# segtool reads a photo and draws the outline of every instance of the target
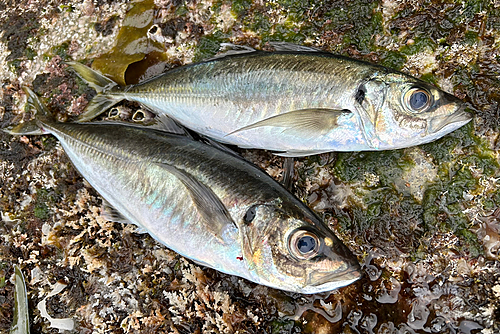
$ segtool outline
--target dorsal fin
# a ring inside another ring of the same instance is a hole
[[[207,59],[207,61],[224,58],[224,57],[238,55],[255,53],[266,52],[264,51],[257,50],[249,46],[242,45],[238,45],[231,43],[221,43],[220,46],[219,53],[211,58]],[[299,45],[287,42],[280,42],[268,42],[269,45],[274,48],[275,51],[280,52],[314,52],[328,54],[332,53],[316,48],[307,46]]]
[[[275,50],[276,51],[285,51],[306,52],[312,52],[329,53],[325,51],[317,48],[307,46],[299,45],[287,42],[268,42],[270,46],[272,46]]]
[[[251,47],[242,45],[237,45],[230,43],[222,43],[220,44],[219,53],[218,54],[207,60],[208,61],[216,59],[220,59],[229,56],[245,54],[261,52]]]

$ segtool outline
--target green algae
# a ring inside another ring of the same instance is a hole
[[[54,198],[52,194],[46,189],[39,189],[37,192],[36,202],[35,203],[33,211],[34,216],[40,219],[45,220],[49,218],[50,214],[49,205],[54,203]]]
[[[177,6],[175,12],[176,16],[185,16],[188,12],[189,14],[189,9],[187,8],[186,3],[183,3],[179,6]]]
[[[50,53],[51,54],[50,57],[51,58],[55,55],[59,56],[60,57],[64,60],[71,60],[71,58],[68,54],[69,47],[69,43],[67,42],[62,43],[62,44],[52,47]]]
[[[252,5],[252,1],[250,0],[237,0],[231,2],[231,10],[232,12],[238,19],[242,19],[248,12]]]
[[[293,321],[273,320],[270,325],[271,329],[271,334],[277,334],[292,333],[292,331],[296,325],[294,321]]]
[[[383,187],[390,184],[392,180],[401,176],[401,169],[397,166],[403,166],[409,159],[403,159],[405,154],[405,150],[395,150],[393,151],[367,152],[356,153],[358,152],[339,153],[337,160],[333,167],[335,174],[340,180],[347,181],[362,180],[365,174],[369,173],[376,174],[380,174],[382,178],[381,182]],[[385,170],[388,172],[383,172]]]
[[[11,72],[17,75],[18,75],[21,69],[21,60],[17,59],[8,62],[8,67]]]
[[[37,52],[32,49],[33,48],[27,47],[24,52],[27,59],[30,60],[35,60],[33,59],[37,56]]]
[[[72,12],[76,9],[71,5],[59,5],[59,7],[58,7],[60,11],[65,12]]]
[[[360,231],[386,224],[388,216],[393,221],[400,220],[393,215],[399,211],[403,224],[421,220],[423,224],[420,228],[429,233],[434,233],[438,230],[445,233],[452,232],[463,240],[461,250],[470,252],[473,257],[482,254],[481,245],[476,235],[469,230],[469,221],[463,212],[465,208],[462,203],[465,194],[475,192],[479,186],[479,178],[474,176],[469,167],[480,170],[483,176],[495,176],[499,168],[498,162],[490,149],[485,144],[478,146],[479,138],[473,135],[473,126],[469,125],[433,143],[421,146],[424,153],[427,154],[437,168],[437,180],[426,183],[421,203],[403,189],[396,185],[401,182],[403,173],[415,167],[415,162],[409,154],[413,149],[379,152],[355,153],[340,153],[332,169],[335,176],[344,182],[353,183],[362,183],[366,174],[378,175],[379,183],[375,188],[369,186],[363,191],[357,188],[357,194],[363,199],[362,203],[351,202],[349,216],[340,218],[339,222],[343,229],[351,228]],[[465,147],[465,153],[455,154],[458,147]]]
[[[210,35],[202,37],[199,41],[194,51],[193,61],[196,62],[204,60],[209,58],[215,55],[220,48],[220,44],[223,42],[227,42],[229,36],[221,31],[218,30]]]
[[[407,60],[407,57],[403,54],[399,52],[393,51],[382,51],[380,54],[380,59],[381,63],[380,64],[389,68],[396,69],[394,70],[399,70],[403,67]]]
[[[36,217],[43,220],[49,218],[49,211],[47,205],[43,203],[39,203],[34,209],[34,212],[33,212],[35,216]]]
[[[414,37],[414,42],[410,44],[406,44],[398,50],[403,54],[408,56],[416,54],[424,51],[431,52],[431,51],[436,49],[436,44],[431,38],[427,37],[416,37],[415,39]]]
[[[378,3],[359,0],[361,1],[350,1],[344,6],[332,6],[332,9],[325,13],[325,17],[328,23],[323,27],[329,30],[337,31],[342,38],[342,43],[346,46],[352,45],[363,54],[367,54],[374,50],[375,36],[383,34],[383,28],[382,24],[383,20],[381,13],[377,11]]]

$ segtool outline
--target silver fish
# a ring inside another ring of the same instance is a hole
[[[405,74],[380,66],[308,48],[286,43],[274,43],[276,52],[264,52],[245,47],[230,51],[214,59],[173,69],[140,84],[122,87],[102,75],[79,63],[70,63],[77,73],[100,93],[90,102],[87,113],[79,119],[85,121],[95,116],[102,110],[124,99],[140,102],[160,114],[166,114],[188,128],[221,142],[245,147],[271,150],[285,156],[301,156],[332,151],[355,151],[397,149],[431,142],[471,121],[471,115],[464,111],[464,104],[458,99],[425,82]]]
[[[52,134],[57,138],[78,171],[102,196],[114,209],[115,220],[132,222],[169,248],[198,263],[225,273],[240,276],[257,283],[284,290],[308,294],[332,290],[349,284],[360,278],[360,267],[355,256],[312,211],[264,172],[236,155],[182,136],[145,128],[108,122],[90,123],[59,123],[51,120],[46,109],[31,90],[25,89],[28,95],[28,103],[37,110],[37,119],[7,130],[13,134]]]

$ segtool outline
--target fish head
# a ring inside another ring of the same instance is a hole
[[[265,204],[252,206],[251,223],[247,225],[244,241],[244,256],[255,280],[262,284],[283,290],[307,294],[329,291],[348,285],[361,277],[360,267],[356,258],[344,244],[312,213],[300,214],[291,214],[278,205]]]
[[[365,91],[361,95],[364,99],[357,99],[363,110],[361,118],[366,132],[368,141],[373,144],[373,149],[392,149],[408,147],[427,143],[437,139],[455,130],[469,122],[472,118],[471,114],[465,111],[465,104],[454,96],[439,89],[428,83],[401,73],[378,74],[359,87]]]

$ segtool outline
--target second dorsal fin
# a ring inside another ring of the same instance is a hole
[[[312,52],[329,53],[325,51],[317,48],[307,46],[299,45],[287,42],[269,42],[269,45],[273,47],[275,51],[285,51],[306,52]]]
[[[221,43],[220,45],[219,52],[221,52],[217,54],[211,58],[206,60],[208,61],[216,59],[220,59],[229,56],[259,52],[261,52],[249,46],[237,45],[230,43]]]

